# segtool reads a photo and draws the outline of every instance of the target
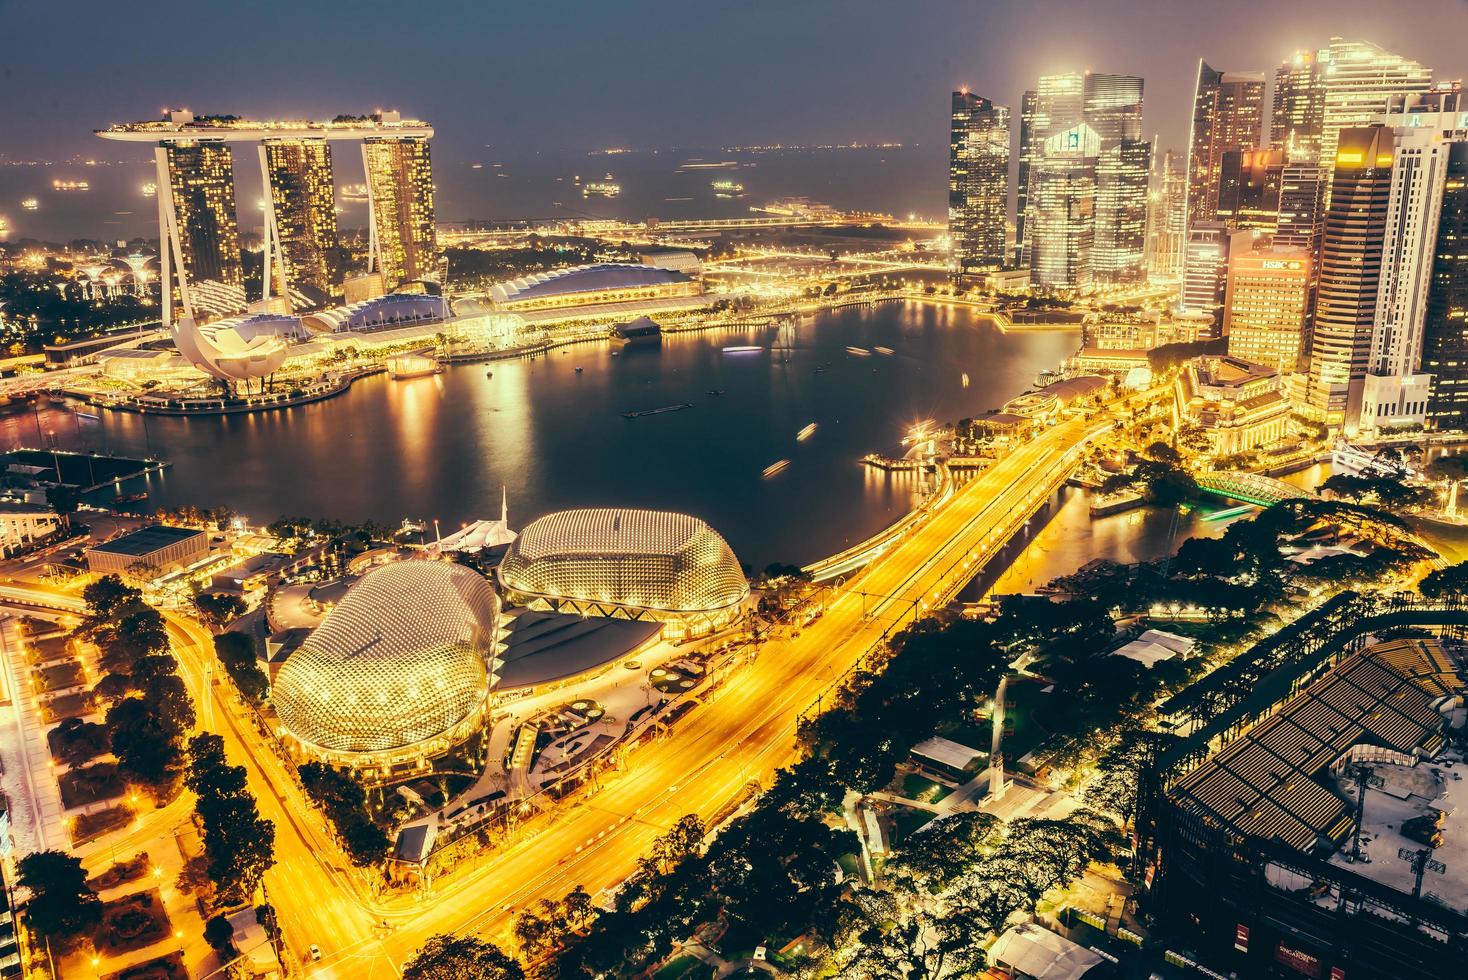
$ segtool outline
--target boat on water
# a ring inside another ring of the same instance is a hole
[[[32,197],[24,199],[20,202],[21,207],[26,210],[37,210],[39,207],[39,202],[37,198]]]
[[[85,180],[63,179],[53,179],[53,189],[60,191],[82,191],[89,190],[89,182]]]
[[[486,373],[486,377],[491,379],[493,378],[493,374],[492,370],[487,370]]]
[[[611,181],[595,181],[586,183],[582,188],[582,197],[589,197],[598,196],[608,198],[614,198],[620,195],[622,189],[619,184]]]
[[[721,396],[726,393],[724,389],[714,389],[707,392],[713,396]]]
[[[579,374],[584,370],[582,366],[576,366],[574,371]]]
[[[877,346],[872,349],[883,356],[893,356],[895,352],[893,349],[883,346]]]
[[[803,427],[796,435],[797,441],[804,441],[814,434],[817,428],[817,423],[812,422]]]
[[[763,478],[770,478],[782,471],[790,465],[790,459],[782,459],[766,467],[762,473]]]
[[[664,406],[647,410],[623,412],[623,418],[632,419],[679,411],[693,407],[692,403],[680,403],[680,404]]]
[[[728,354],[755,353],[766,351],[766,348],[762,346],[726,346],[722,348],[722,352]]]
[[[967,372],[963,372],[961,380],[962,380],[962,385],[964,388],[968,388],[970,384],[970,378]]]
[[[864,348],[852,346],[848,346],[846,349],[848,353],[854,355],[854,356],[867,357],[871,355],[871,351]]]

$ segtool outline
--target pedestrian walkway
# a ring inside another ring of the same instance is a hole
[[[10,800],[11,833],[17,852],[23,855],[37,850],[70,848],[58,784],[51,775],[50,756],[36,694],[32,685],[18,618],[8,614],[0,623],[0,658],[3,662],[4,685],[10,696],[10,704],[0,706],[0,784]]]

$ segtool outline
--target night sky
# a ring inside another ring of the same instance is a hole
[[[1146,77],[1146,128],[1177,148],[1186,140],[1192,80],[1199,55],[1223,70],[1270,70],[1297,46],[1322,46],[1331,34],[1368,39],[1430,65],[1438,78],[1468,75],[1468,3],[1463,0],[1101,0],[1087,3],[1052,0],[793,0],[713,3],[624,0],[577,2],[254,0],[246,2],[0,0],[0,152],[11,158],[99,154],[92,128],[152,116],[165,104],[238,115],[325,116],[392,105],[437,125],[436,154],[460,159],[488,144],[507,156],[530,150],[866,141],[945,142],[946,92],[961,84],[1018,108],[1019,93],[1040,73],[1085,67]]]

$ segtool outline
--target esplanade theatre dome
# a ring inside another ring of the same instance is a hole
[[[514,599],[559,608],[567,607],[586,613],[715,625],[737,614],[748,594],[748,584],[737,559],[723,538],[700,519],[676,513],[633,509],[579,509],[549,514],[526,526],[498,566],[501,584]]]
[[[490,690],[498,601],[488,581],[468,567],[432,560],[405,560],[378,567],[362,577],[281,667],[273,688],[273,701],[285,733],[305,754],[352,766],[381,766],[430,757],[469,737],[483,722]]]

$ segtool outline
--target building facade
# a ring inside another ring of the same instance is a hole
[[[1097,159],[1095,229],[1091,260],[1093,281],[1109,283],[1140,282],[1145,277],[1148,188],[1151,165],[1152,146],[1151,141],[1127,138],[1101,149]]]
[[[1229,150],[1224,154],[1220,166],[1216,218],[1235,228],[1274,232],[1279,218],[1281,188],[1284,166],[1282,153],[1271,149]]]
[[[1253,232],[1229,229],[1222,221],[1197,222],[1190,227],[1180,294],[1180,311],[1186,314],[1213,318],[1219,325],[1225,300],[1230,254],[1249,248],[1253,241]]]
[[[190,140],[166,144],[158,149],[162,169],[166,172],[166,193],[159,193],[161,217],[171,232],[167,237],[173,245],[171,258],[181,274],[176,294],[172,284],[165,281],[164,290],[190,308],[197,290],[213,301],[208,312],[218,316],[240,311],[245,307],[244,285],[236,211],[232,149],[225,143]]]
[[[1387,110],[1393,97],[1426,91],[1431,88],[1431,70],[1415,61],[1390,53],[1371,43],[1331,38],[1329,46],[1318,53],[1323,93],[1319,160],[1328,162],[1336,159],[1342,132],[1371,125]]]
[[[1200,59],[1197,78],[1191,131],[1188,179],[1188,205],[1189,223],[1214,220],[1217,216],[1219,189],[1223,156],[1229,151],[1253,148],[1258,144],[1263,123],[1264,76],[1260,73],[1238,72],[1219,72]]]
[[[386,288],[393,289],[405,282],[436,277],[439,258],[436,234],[434,191],[428,140],[420,137],[371,137],[363,140],[362,149],[371,217],[371,244],[374,260],[371,271],[381,272]]]
[[[1007,229],[1009,184],[1010,132],[1009,109],[966,91],[953,92],[950,143],[949,202],[949,231],[956,268],[961,273],[978,272],[1003,267],[1008,260]]]
[[[1148,199],[1147,270],[1150,275],[1166,278],[1181,276],[1187,241],[1186,226],[1187,203],[1186,158],[1169,149],[1162,156],[1155,169]]]
[[[1246,452],[1282,439],[1288,432],[1290,407],[1277,372],[1263,365],[1228,356],[1195,358],[1184,364],[1175,381],[1175,411],[1179,424],[1197,425],[1209,443],[1209,452],[1217,457]]]
[[[1320,161],[1320,147],[1324,110],[1324,87],[1318,59],[1314,51],[1299,51],[1276,68],[1270,131],[1270,147],[1283,153],[1288,162],[1298,164],[1314,164]]]
[[[1310,253],[1304,249],[1275,246],[1267,249],[1250,249],[1230,256],[1223,325],[1228,341],[1228,356],[1267,366],[1282,375],[1297,371],[1306,351],[1312,277]]]
[[[1437,249],[1439,224],[1452,146],[1468,138],[1468,130],[1455,130],[1458,113],[1415,112],[1382,117],[1393,129],[1393,165],[1386,223],[1383,235],[1381,270],[1359,421],[1359,430],[1367,432],[1384,427],[1425,424],[1431,378],[1421,371],[1427,303]]]
[[[1432,377],[1428,411],[1432,424],[1439,429],[1468,429],[1468,142],[1454,142],[1449,150],[1423,330],[1422,371]]]
[[[266,259],[271,268],[264,280],[279,296],[304,287],[328,296],[337,290],[341,275],[336,268],[337,226],[331,148],[324,139],[265,140],[259,145],[270,193],[266,222]]]
[[[1080,124],[1046,139],[1030,167],[1029,210],[1029,251],[1032,286],[1040,289],[1075,290],[1089,286],[1092,281],[1091,254],[1095,233],[1098,138],[1089,126]]]
[[[1334,169],[1324,227],[1312,334],[1307,396],[1310,410],[1328,425],[1342,427],[1359,403],[1359,384],[1367,369],[1382,260],[1382,246],[1390,197],[1393,154],[1391,131],[1378,125],[1344,130],[1334,141]]]
[[[1084,101],[1084,76],[1078,73],[1040,76],[1036,89],[1023,93],[1018,158],[1016,229],[1016,250],[1018,265],[1030,265],[1030,235],[1032,227],[1029,208],[1031,170],[1041,152],[1044,141],[1055,133],[1070,129],[1082,122]]]

